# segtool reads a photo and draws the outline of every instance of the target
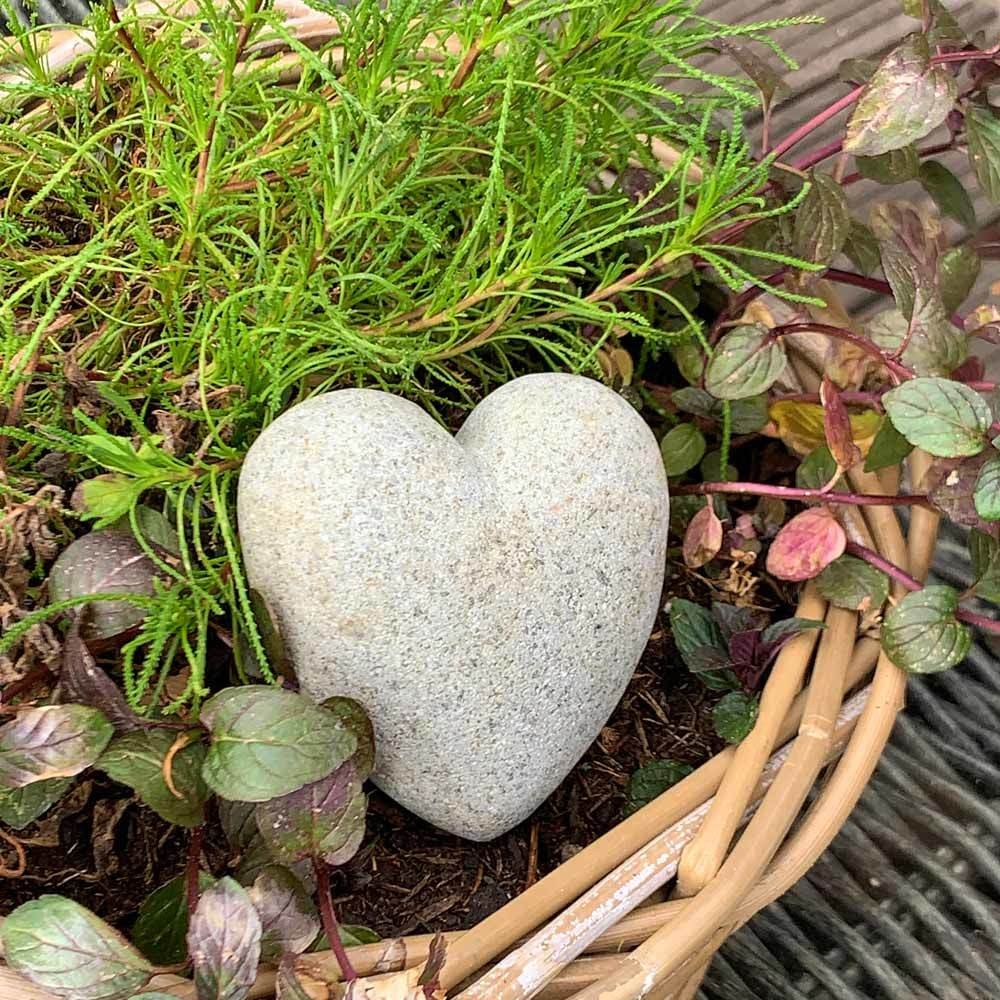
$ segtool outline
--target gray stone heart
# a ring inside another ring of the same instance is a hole
[[[594,740],[624,691],[653,625],[662,589],[668,516],[667,484],[657,442],[628,401],[594,380],[563,374],[536,374],[516,379],[486,397],[454,438],[415,404],[385,392],[354,389],[337,390],[294,406],[266,429],[247,454],[238,490],[239,528],[249,579],[274,608],[303,688],[316,699],[348,694],[367,706],[376,728],[379,756],[375,780],[392,798],[437,826],[473,840],[491,840],[527,816],[552,792]]]

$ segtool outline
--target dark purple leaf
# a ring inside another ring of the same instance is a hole
[[[685,664],[691,672],[697,673],[708,672],[728,668],[730,659],[726,652],[715,646],[706,645],[696,647],[687,651],[684,656]]]
[[[984,465],[991,456],[991,451],[987,449],[978,455],[966,458],[938,458],[934,460],[923,481],[922,488],[933,504],[955,523],[989,531],[991,526],[981,518],[976,509],[974,498],[977,481]]]
[[[347,731],[353,733],[357,741],[357,749],[352,758],[360,780],[364,781],[374,769],[376,755],[375,734],[372,723],[362,703],[348,697],[336,696],[322,702],[321,707],[334,716]]]
[[[198,1000],[244,1000],[254,983],[260,958],[262,929],[259,915],[247,891],[231,878],[226,877],[202,893],[188,930],[188,952],[191,957]]]
[[[343,864],[358,849],[364,832],[366,802],[361,779],[353,761],[347,761],[328,776],[283,796],[259,803],[256,812],[258,829],[275,859],[284,863],[291,863],[307,858],[321,858],[331,865]]]
[[[119,733],[129,732],[143,727],[143,722],[128,705],[120,689],[97,664],[80,633],[81,620],[85,613],[85,608],[74,616],[63,647],[61,668],[57,693],[59,702],[81,704],[100,709]]]
[[[149,597],[153,595],[156,568],[131,534],[110,530],[91,532],[74,541],[61,553],[52,567],[49,579],[50,597],[55,602],[92,595],[118,593]],[[118,635],[138,625],[146,616],[146,611],[138,605],[127,600],[101,600],[93,602],[91,616],[83,629],[88,638],[103,639]]]
[[[747,631],[738,632],[731,636],[729,643],[729,650],[731,665],[738,674],[741,667],[753,666],[758,662],[760,655],[760,647],[762,635],[760,630],[755,629]]]
[[[752,609],[714,600],[712,604],[712,615],[718,623],[724,638],[728,640],[734,633],[751,629],[760,628],[764,622],[760,613]]]

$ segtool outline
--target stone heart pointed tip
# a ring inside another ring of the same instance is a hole
[[[374,781],[402,805],[445,830],[473,840],[492,840],[528,816],[554,790],[596,737],[627,686],[655,620],[663,582],[668,515],[667,484],[657,442],[637,412],[621,397],[596,381],[567,374],[537,374],[514,379],[479,403],[455,438],[407,399],[374,390],[345,389],[318,396],[291,408],[264,431],[247,454],[239,486],[239,527],[249,579],[275,609],[303,688],[315,698],[348,695],[365,704],[375,724],[379,757]]]

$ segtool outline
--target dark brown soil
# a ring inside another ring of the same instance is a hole
[[[711,712],[720,694],[709,691],[679,663],[665,615],[661,614],[635,675],[617,709],[588,753],[536,814],[506,836],[482,846],[440,832],[407,813],[375,789],[372,794],[367,842],[353,861],[334,876],[333,889],[343,922],[367,925],[382,936],[464,928],[477,922],[621,820],[628,778],[638,766],[663,757],[698,765],[722,747],[712,727]],[[16,834],[27,852],[27,871],[19,878],[0,881],[0,914],[46,891],[67,895],[126,930],[147,894],[184,870],[187,832],[168,825],[132,797],[126,788],[91,772],[45,818]],[[206,830],[205,861],[216,875],[236,863],[215,822]],[[704,601],[709,597],[703,579],[680,569],[667,591]]]

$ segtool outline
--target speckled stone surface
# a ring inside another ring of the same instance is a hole
[[[529,815],[560,782],[598,734],[628,683],[654,622],[663,580],[668,514],[667,485],[656,440],[628,402],[596,381],[566,374],[537,374],[516,379],[492,393],[473,411],[456,438],[410,401],[374,390],[341,389],[294,406],[266,429],[248,453],[239,486],[239,527],[249,578],[274,607],[304,689],[317,700],[335,694],[354,696],[368,708],[375,724],[379,755],[375,780],[393,798],[431,823],[472,840],[492,840]]]

